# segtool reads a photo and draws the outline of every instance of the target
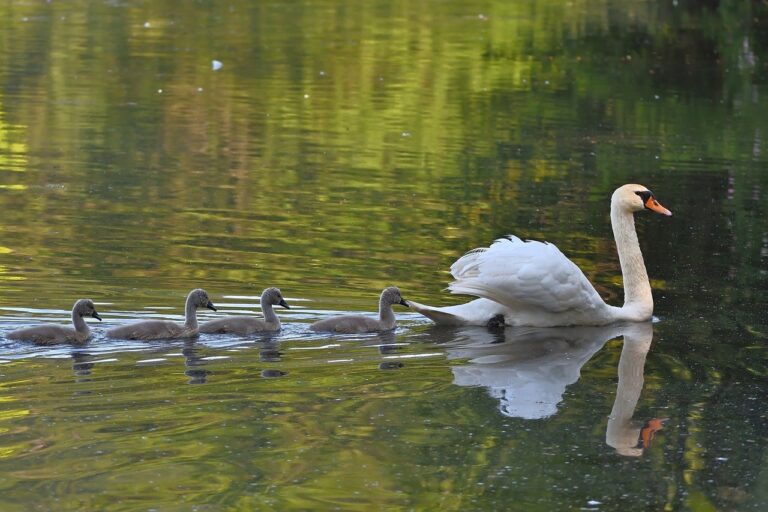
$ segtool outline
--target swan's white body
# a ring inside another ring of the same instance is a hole
[[[605,303],[581,270],[555,246],[546,242],[524,241],[512,236],[497,240],[489,247],[472,250],[451,265],[451,273],[455,279],[448,287],[452,293],[481,297],[466,304],[436,308],[409,301],[409,306],[439,324],[450,325],[483,325],[502,322],[506,325],[546,327],[576,325],[603,325],[624,321],[647,321],[652,317],[653,301],[650,285],[635,230],[633,213],[647,208],[666,215],[672,214],[660,205],[646,187],[632,184],[622,186],[615,191],[611,200],[611,221],[624,280],[625,300],[623,307],[611,306]]]

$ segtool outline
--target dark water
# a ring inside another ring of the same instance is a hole
[[[768,348],[768,154],[768,8],[760,2],[311,1],[299,2],[8,2],[0,6],[0,387],[0,509],[21,510],[763,510],[768,506]],[[450,264],[465,251],[508,233],[554,242],[582,268],[608,302],[621,304],[621,281],[607,213],[612,189],[629,181],[649,186],[675,216],[638,215],[638,232],[656,298],[654,325],[540,330],[436,329],[426,319],[398,308],[398,331],[383,335],[329,336],[308,333],[307,323],[335,312],[373,311],[381,288],[396,283],[406,297],[434,305],[464,301],[445,292]],[[290,305],[277,336],[241,338],[207,335],[190,342],[144,343],[107,341],[103,328],[143,317],[180,319],[187,290],[203,286],[223,313],[259,312],[258,297],[265,286],[280,286]],[[87,346],[42,348],[5,339],[8,330],[40,321],[67,323],[72,302],[91,296],[104,319]]]

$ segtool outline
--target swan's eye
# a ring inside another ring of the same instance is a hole
[[[644,190],[642,191],[637,191],[635,192],[642,200],[644,204],[648,202],[650,198],[654,197],[653,196],[652,192],[648,190]]]

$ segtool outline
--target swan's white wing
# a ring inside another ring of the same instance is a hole
[[[554,313],[560,313],[568,311],[581,312],[605,308],[605,303],[580,269],[553,244],[531,241],[521,241],[518,237],[509,236],[495,241],[490,247],[477,249],[469,252],[452,265],[451,272],[455,281],[448,286],[452,293],[472,295],[493,300],[513,310],[542,310]]]

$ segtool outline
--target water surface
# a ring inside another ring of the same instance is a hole
[[[761,3],[488,1],[358,2],[313,0],[302,2],[9,2],[0,8],[0,440],[0,502],[3,510],[583,510],[763,510],[768,504],[766,307],[768,283],[768,221],[766,168],[768,11]],[[607,301],[621,304],[621,280],[608,217],[608,198],[617,185],[635,181],[650,187],[675,216],[637,215],[639,237],[655,293],[655,324],[543,330],[440,329],[397,306],[399,326],[394,333],[353,336],[318,335],[306,330],[309,322],[337,312],[374,311],[381,288],[397,284],[405,297],[437,306],[467,300],[447,295],[448,267],[464,252],[506,234],[552,241],[581,267]],[[142,343],[107,340],[105,328],[144,317],[180,320],[188,290],[203,286],[223,314],[258,314],[258,297],[265,286],[280,286],[289,303],[279,335],[243,337],[204,335],[192,341]],[[79,297],[93,297],[105,322],[93,322],[94,340],[82,347],[37,347],[5,339],[11,329],[37,322],[68,323],[70,305]]]

